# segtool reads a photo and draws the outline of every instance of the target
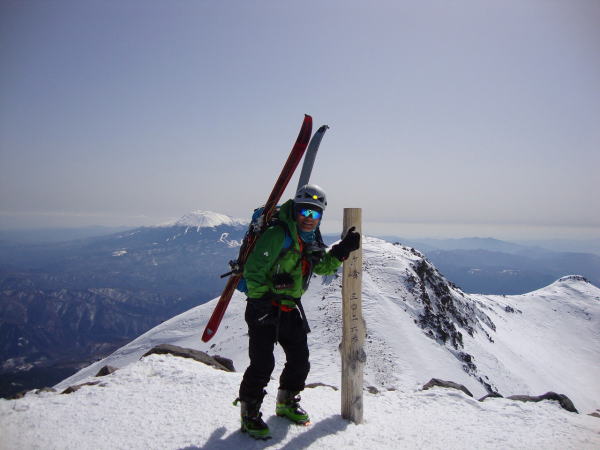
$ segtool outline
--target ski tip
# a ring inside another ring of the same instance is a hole
[[[323,125],[318,129],[318,133],[319,132],[323,133],[330,128],[328,125]]]
[[[214,335],[214,331],[211,329],[207,328],[204,332],[201,338],[202,341],[204,342],[208,342]]]

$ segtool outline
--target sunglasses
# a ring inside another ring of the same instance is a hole
[[[315,210],[304,208],[302,208],[299,212],[300,215],[307,218],[312,216],[313,219],[319,219],[322,217],[322,213]]]

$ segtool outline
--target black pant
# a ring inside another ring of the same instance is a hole
[[[273,353],[276,340],[280,343],[286,355],[286,364],[281,374],[279,388],[295,392],[303,390],[310,368],[306,329],[298,310],[278,313],[278,308],[270,306],[268,300],[262,299],[258,301],[249,301],[246,308],[245,319],[248,325],[249,335],[249,349],[250,365],[246,370],[240,387],[239,396],[241,400],[251,402],[262,398],[264,389],[267,385],[275,366],[275,359]],[[279,320],[279,335],[277,340],[277,320]]]

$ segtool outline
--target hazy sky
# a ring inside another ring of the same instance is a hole
[[[304,113],[312,114],[316,125],[329,124],[312,178],[329,193],[329,205],[324,224],[329,231],[337,228],[344,207],[362,207],[366,232],[405,235],[551,236],[600,237],[599,169],[600,165],[600,2],[596,0],[292,1],[126,1],[1,1],[0,10],[0,227],[155,224],[200,208],[246,218],[253,207],[264,201],[297,135]]]

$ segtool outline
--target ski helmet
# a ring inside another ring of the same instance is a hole
[[[310,205],[319,208],[323,212],[326,208],[327,204],[326,195],[322,188],[316,185],[312,184],[308,184],[301,187],[297,192],[294,199],[296,205]]]

